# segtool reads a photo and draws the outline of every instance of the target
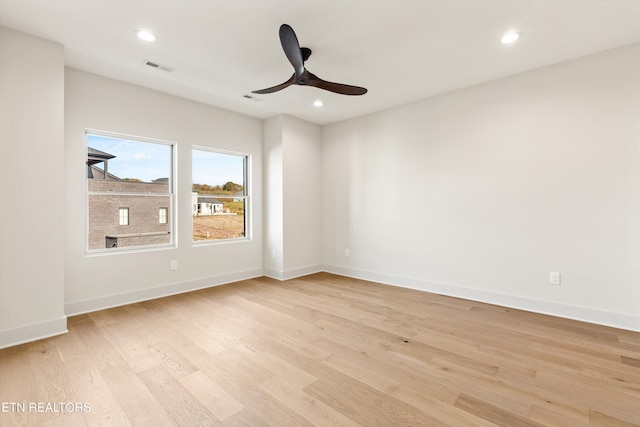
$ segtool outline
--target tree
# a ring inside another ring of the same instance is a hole
[[[242,185],[237,184],[230,181],[226,183],[225,183],[223,187],[223,190],[229,192],[234,193],[242,191],[243,189]]]

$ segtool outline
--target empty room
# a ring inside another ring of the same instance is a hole
[[[0,426],[627,426],[640,426],[640,1],[636,0],[179,0],[0,0],[0,179]]]

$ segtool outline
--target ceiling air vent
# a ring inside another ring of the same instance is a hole
[[[150,67],[162,70],[168,72],[172,72],[174,68],[169,67],[169,66],[148,60],[145,60],[144,64]]]

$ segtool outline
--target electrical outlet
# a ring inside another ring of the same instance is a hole
[[[350,255],[350,251],[349,249],[345,249],[344,251],[344,255],[345,257],[349,257]]]
[[[558,272],[550,272],[549,275],[549,282],[551,285],[560,286],[561,282],[561,274]]]
[[[275,249],[273,249],[271,254],[273,259],[275,259],[277,255],[277,253]]]
[[[172,270],[173,271],[178,269],[178,261],[176,260],[171,260],[170,263],[170,270]]]

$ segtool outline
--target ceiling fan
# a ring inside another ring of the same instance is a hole
[[[295,70],[294,74],[285,82],[276,86],[260,90],[252,91],[252,93],[261,94],[266,94],[278,91],[292,85],[311,86],[330,91],[335,93],[347,95],[362,95],[368,92],[366,88],[337,83],[329,82],[321,79],[307,70],[304,66],[305,61],[309,58],[312,52],[310,48],[300,47],[298,40],[294,31],[288,24],[282,24],[279,30],[279,35],[282,47],[287,57]]]

